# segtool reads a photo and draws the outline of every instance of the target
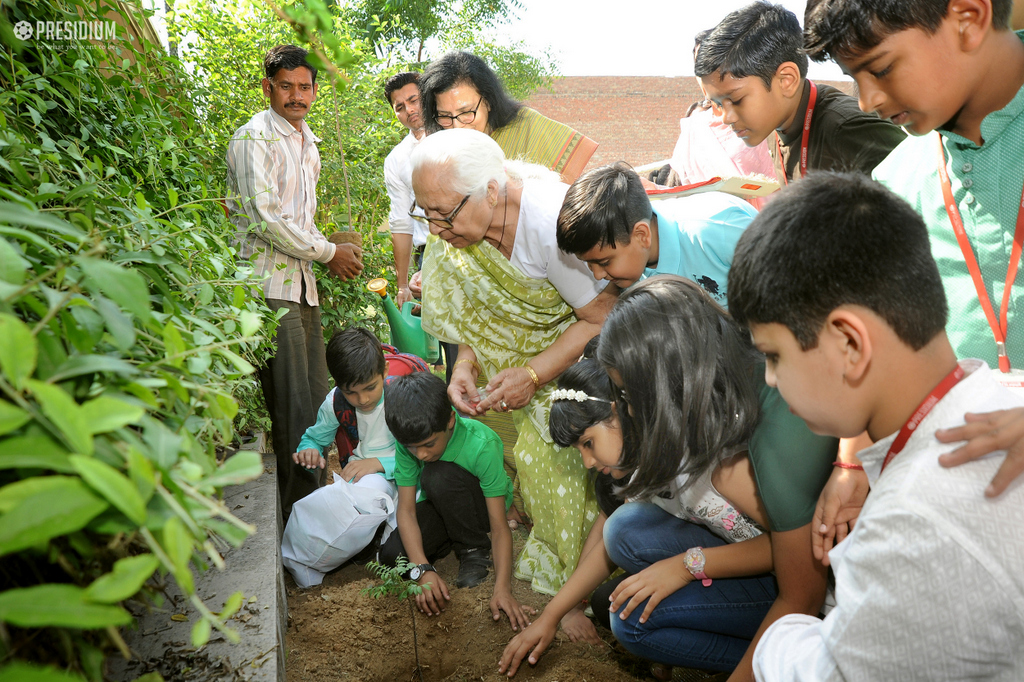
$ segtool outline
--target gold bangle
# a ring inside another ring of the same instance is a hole
[[[535,389],[540,389],[541,384],[540,380],[535,370],[527,363],[524,367],[529,373],[535,386]]]
[[[456,361],[453,366],[453,371],[459,364],[468,362],[472,364],[472,366],[477,370],[478,374],[480,370],[478,363],[473,359],[467,358],[461,358]]]

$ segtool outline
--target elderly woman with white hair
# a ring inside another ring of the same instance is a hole
[[[572,448],[559,448],[551,442],[547,422],[550,405],[550,383],[580,356],[586,343],[597,334],[619,291],[613,284],[596,280],[584,263],[556,248],[556,221],[567,187],[547,168],[506,161],[499,145],[485,134],[469,129],[452,129],[426,136],[411,156],[416,204],[410,214],[429,223],[431,233],[424,258],[423,327],[442,340],[460,344],[448,393],[456,409],[476,416],[490,409],[512,413],[519,434],[514,453],[526,513],[535,523],[530,537],[517,562],[515,574],[541,593],[554,594],[575,569],[584,538],[596,516],[596,507],[581,460]],[[480,400],[475,384],[480,373],[488,380],[486,397]]]

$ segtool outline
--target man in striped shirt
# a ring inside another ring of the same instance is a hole
[[[320,163],[316,137],[303,120],[317,96],[316,69],[306,61],[307,51],[291,45],[273,47],[264,60],[263,91],[271,106],[253,117],[233,135],[227,153],[229,195],[227,209],[236,227],[240,258],[251,259],[257,274],[264,277],[263,294],[270,309],[287,311],[276,330],[276,353],[259,374],[272,424],[273,448],[276,453],[280,499],[286,520],[293,503],[324,483],[326,468],[313,475],[290,459],[305,429],[315,422],[316,411],[328,390],[328,376],[313,261],[319,261],[344,280],[354,278],[362,272],[361,250],[352,244],[336,245],[329,242],[314,224]]]

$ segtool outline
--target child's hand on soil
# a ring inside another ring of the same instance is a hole
[[[520,604],[508,591],[500,591],[496,590],[490,601],[490,607],[494,621],[500,620],[502,610],[508,616],[513,630],[517,631],[530,625],[530,616],[536,615],[536,610],[531,607]]]
[[[378,458],[368,458],[364,459],[354,459],[349,461],[342,471],[342,477],[349,482],[357,482],[365,475],[376,473],[382,473],[384,470]]]
[[[571,642],[583,641],[595,645],[605,645],[605,642],[600,637],[592,621],[586,616],[582,605],[578,605],[563,616],[560,622],[561,628],[569,638]]]
[[[611,595],[611,605],[609,610],[614,613],[626,604],[619,616],[624,621],[636,607],[646,600],[647,604],[639,619],[639,623],[644,623],[658,603],[694,579],[684,564],[681,555],[656,562],[638,573],[623,580]]]
[[[513,638],[506,647],[499,662],[499,673],[505,673],[509,677],[514,676],[524,658],[529,653],[528,663],[535,666],[541,656],[553,640],[556,633],[556,624],[550,624],[545,620],[539,619]]]
[[[419,610],[429,616],[439,615],[444,611],[450,596],[447,585],[437,573],[429,571],[419,578],[418,584],[423,587],[430,583],[430,589],[424,589],[421,594],[416,596],[416,603]]]
[[[310,470],[313,470],[326,467],[326,461],[323,457],[320,452],[312,448],[307,448],[294,453],[292,457],[294,462]]]

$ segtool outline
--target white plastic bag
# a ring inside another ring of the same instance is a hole
[[[325,573],[339,566],[363,549],[371,542],[379,525],[394,517],[395,500],[384,491],[349,483],[334,473],[334,484],[319,489],[294,503],[282,540],[282,562],[294,578],[298,586],[304,588],[321,584]],[[393,529],[390,524],[385,530],[384,541]]]

